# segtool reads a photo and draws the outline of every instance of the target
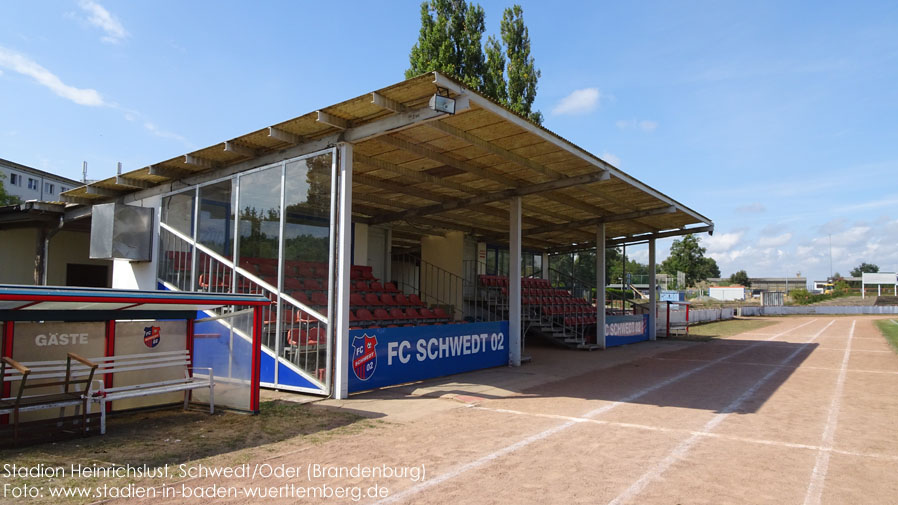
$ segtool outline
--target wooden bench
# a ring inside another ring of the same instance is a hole
[[[90,391],[90,399],[100,404],[100,434],[106,434],[106,403],[110,401],[184,391],[184,410],[188,407],[191,390],[205,388],[209,388],[209,400],[210,414],[214,413],[214,384],[212,368],[200,368],[192,367],[190,354],[188,350],[173,351],[94,358],[98,365],[97,376],[127,372],[163,369],[175,367],[183,370],[184,377],[175,379],[120,386],[116,386],[114,380],[111,387],[107,387],[100,378],[93,381],[100,385]],[[208,370],[208,377],[193,377],[192,370]]]
[[[0,415],[12,414],[13,422],[13,441],[18,442],[21,412],[55,408],[75,407],[80,409],[80,425],[82,434],[87,434],[88,392],[98,364],[72,353],[68,353],[65,360],[20,363],[8,357],[3,357],[0,361],[0,385],[18,382],[15,393],[8,397],[0,397]],[[59,387],[60,391],[38,393],[29,395],[25,394],[28,389],[49,388],[55,389]]]

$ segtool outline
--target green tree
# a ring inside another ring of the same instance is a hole
[[[668,258],[661,263],[661,270],[670,275],[676,276],[677,272],[682,270],[685,274],[687,287],[692,287],[698,282],[711,277],[720,277],[720,270],[714,259],[705,257],[706,248],[701,247],[699,239],[692,234],[687,234],[681,239],[673,241]]]
[[[0,206],[5,205],[13,205],[22,202],[18,196],[10,195],[6,192],[3,182],[6,178],[6,174],[0,174]]]
[[[850,272],[852,277],[862,277],[862,273],[875,273],[879,272],[879,268],[877,265],[863,262]]]
[[[731,284],[740,285],[746,287],[750,287],[751,283],[747,274],[745,270],[739,270],[730,276],[729,280]]]
[[[421,3],[421,25],[418,41],[413,45],[409,56],[410,66],[405,73],[406,79],[431,71],[440,71],[457,77],[467,86],[480,92],[536,123],[541,124],[544,116],[538,111],[533,111],[532,106],[536,96],[540,73],[531,54],[529,31],[524,23],[522,9],[518,4],[504,10],[499,37],[489,36],[485,45],[481,45],[485,26],[484,8],[477,4],[469,4],[464,0],[429,0]]]

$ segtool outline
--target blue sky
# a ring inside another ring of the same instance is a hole
[[[545,126],[716,221],[716,233],[701,240],[726,275],[743,268],[752,276],[801,275],[820,280],[830,274],[830,236],[833,270],[845,274],[862,261],[877,263],[884,271],[898,271],[898,6],[893,2],[522,2],[535,60],[542,73],[536,105],[546,115]],[[0,157],[80,179],[82,160],[88,161],[90,178],[113,176],[117,160],[129,171],[231,138],[401,80],[418,31],[419,2],[389,2],[377,7],[357,2],[206,2],[74,0],[0,3]],[[496,33],[506,2],[485,2],[487,33]],[[635,259],[646,260],[645,247],[633,249]],[[659,260],[667,255],[668,241],[659,244]]]

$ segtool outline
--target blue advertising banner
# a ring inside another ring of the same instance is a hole
[[[508,364],[508,321],[496,322],[427,326],[350,330],[349,335],[349,348],[350,366],[348,387],[350,392],[354,392]]]
[[[649,340],[648,327],[648,314],[640,315],[614,316],[606,316],[605,330],[606,338],[606,347],[619,346],[642,341]]]

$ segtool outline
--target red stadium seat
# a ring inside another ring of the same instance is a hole
[[[367,293],[365,296],[365,305],[372,307],[378,307],[383,305],[379,298],[377,294],[373,293]]]
[[[398,304],[397,303],[393,297],[389,294],[384,293],[380,297],[381,302],[386,306],[395,306]]]
[[[416,310],[416,309],[412,308],[408,308],[405,312],[406,312],[406,318],[412,320],[416,320],[420,319],[420,316]]]
[[[389,321],[392,320],[391,316],[386,310],[382,308],[374,309],[373,315],[374,319],[379,322]]]
[[[314,292],[310,298],[313,305],[321,307],[325,307],[328,305],[328,301],[326,293],[322,292]]]
[[[388,293],[397,293],[400,291],[399,290],[393,282],[388,282],[384,284],[384,291]]]
[[[395,299],[397,304],[401,306],[406,306],[411,305],[409,301],[405,295],[401,293],[395,295]]]
[[[355,290],[358,292],[364,293],[369,291],[370,289],[369,283],[363,280],[360,280],[355,283]]]
[[[409,305],[418,306],[424,306],[424,304],[418,296],[419,295],[413,294],[409,294],[408,299]]]
[[[364,298],[360,294],[356,293],[350,293],[350,306],[357,307],[366,305]]]
[[[374,281],[370,283],[370,290],[376,292],[382,292],[384,291],[384,287],[381,283],[377,281]]]
[[[392,308],[390,311],[390,316],[395,320],[402,320],[406,319],[406,316],[403,310],[398,308]]]

